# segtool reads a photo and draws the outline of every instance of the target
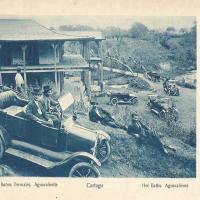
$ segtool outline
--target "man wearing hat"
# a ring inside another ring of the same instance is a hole
[[[43,88],[43,94],[40,100],[40,101],[42,105],[45,109],[45,111],[47,115],[48,116],[53,120],[57,127],[59,127],[61,123],[61,111],[60,113],[58,109],[59,103],[59,102],[54,100],[51,96],[52,94],[52,89],[49,85],[45,85]]]
[[[47,115],[45,111],[45,109],[42,105],[40,101],[41,95],[42,95],[39,88],[34,88],[32,92],[31,92],[33,96],[33,99],[30,101],[25,109],[25,113],[29,119],[34,121],[42,123],[48,125],[53,126],[53,122]]]
[[[142,143],[151,145],[155,147],[160,150],[160,151],[164,153],[168,153],[166,149],[165,148],[166,145],[164,146],[161,141],[158,135],[148,127],[141,122],[140,123],[139,117],[137,113],[138,112],[133,112],[131,116],[131,121],[128,127],[127,132],[128,134],[133,136],[138,139],[139,142]]]
[[[91,110],[89,112],[89,117],[90,121],[92,121],[98,123],[102,123],[100,124],[110,126],[114,128],[118,128],[126,130],[126,127],[123,125],[122,125],[115,121],[115,120],[111,115],[109,112],[98,106],[97,108],[97,103],[93,102],[91,102],[92,106]]]
[[[23,92],[24,80],[21,74],[21,69],[19,66],[17,69],[17,72],[15,76],[15,82],[17,91],[21,93]]]
[[[130,123],[128,127],[128,131],[127,129],[128,134],[129,134],[136,137],[137,138],[139,138],[142,133],[143,135],[143,131],[145,130],[149,130],[148,129],[145,125],[140,122],[139,117],[137,113],[138,112],[134,112],[133,114],[132,112]]]
[[[43,94],[41,100],[41,101],[44,105],[46,110],[46,112],[56,111],[55,107],[59,105],[59,102],[54,100],[55,99],[51,98],[52,93],[52,89],[49,85],[45,85],[43,88]]]

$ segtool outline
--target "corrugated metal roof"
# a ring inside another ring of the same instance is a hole
[[[72,36],[76,36],[77,38],[77,36],[82,37],[91,37],[96,39],[97,40],[103,40],[105,39],[102,34],[102,32],[98,31],[59,31],[59,33],[68,35]]]
[[[70,35],[58,33],[54,31],[52,31],[45,27],[30,19],[0,19],[0,41],[21,41],[40,40],[76,40],[89,39],[89,37],[85,37],[77,35]]]

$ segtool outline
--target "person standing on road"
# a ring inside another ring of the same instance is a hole
[[[19,93],[23,93],[24,81],[24,80],[21,74],[21,69],[19,66],[17,69],[17,72],[15,76],[15,80],[16,88]]]

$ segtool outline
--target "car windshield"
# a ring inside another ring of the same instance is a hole
[[[175,84],[175,80],[168,80],[168,83],[171,84]]]
[[[69,94],[66,94],[58,99],[58,101],[62,109],[62,111],[68,110],[66,109],[69,107],[74,103],[74,99],[71,93],[67,93]]]

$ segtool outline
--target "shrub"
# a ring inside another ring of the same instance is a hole
[[[194,80],[194,83],[192,83],[186,82],[184,78],[183,79],[176,82],[176,84],[182,87],[188,88],[191,89],[196,89],[196,85]]]
[[[175,121],[171,122],[169,122],[171,123],[167,126],[163,124],[159,123],[154,123],[153,128],[155,130],[163,134],[165,134],[169,136],[177,138],[181,140],[190,145],[195,147],[196,145],[196,128],[195,123],[191,124],[191,128],[190,126],[189,130],[186,130],[183,125],[180,121],[174,122]]]
[[[151,90],[152,89],[150,85],[147,81],[142,78],[138,77],[136,77],[132,78],[129,82],[129,87],[140,89],[145,90]]]
[[[140,23],[134,23],[130,29],[129,28],[129,33],[130,37],[136,38],[140,38],[144,36],[148,31],[148,28],[144,25]]]

